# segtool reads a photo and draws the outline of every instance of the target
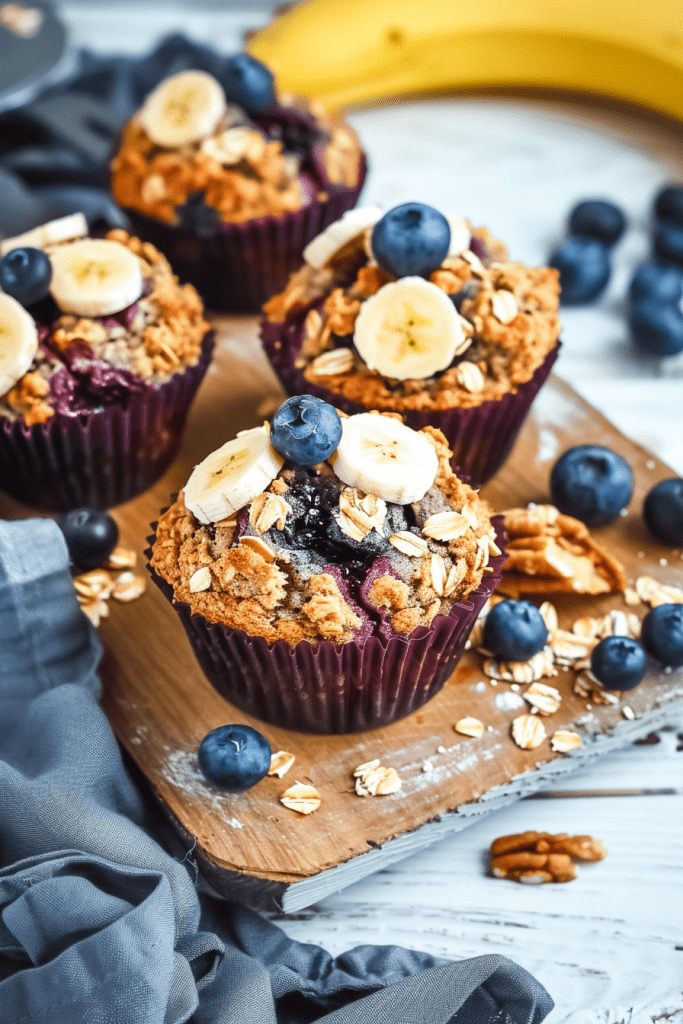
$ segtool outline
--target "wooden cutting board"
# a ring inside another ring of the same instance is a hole
[[[122,745],[141,769],[188,850],[216,891],[261,908],[294,911],[474,821],[478,816],[534,792],[593,757],[632,742],[683,709],[683,671],[653,673],[618,706],[589,706],[572,691],[573,672],[548,681],[563,693],[560,710],[544,720],[549,736],[560,727],[580,731],[584,745],[569,756],[551,753],[549,740],[531,752],[519,749],[510,738],[510,722],[525,709],[506,707],[512,693],[507,683],[492,684],[483,676],[479,656],[467,653],[442,691],[424,709],[389,727],[361,734],[325,737],[290,732],[257,722],[224,701],[204,678],[171,605],[152,584],[144,596],[133,604],[110,603],[111,613],[99,629],[106,649],[103,665],[104,708]],[[548,500],[548,473],[559,452],[577,443],[602,442],[622,454],[634,468],[636,487],[629,514],[596,534],[624,563],[631,578],[649,574],[664,583],[683,586],[683,554],[652,544],[640,515],[644,495],[654,483],[675,473],[628,439],[556,376],[542,389],[509,461],[483,492],[496,510]],[[193,406],[180,458],[153,490],[115,511],[124,544],[143,554],[151,521],[186,480],[194,464],[238,431],[260,423],[259,405],[282,394],[258,344],[256,318],[217,318],[217,355]],[[205,732],[227,722],[245,722],[263,731],[274,750],[289,750],[297,759],[285,779],[267,778],[245,794],[226,794],[206,782],[197,768],[196,751]],[[357,766],[375,758],[397,770],[403,782],[401,792],[384,798],[359,798],[354,791],[352,773]],[[565,629],[579,616],[604,614],[609,608],[626,608],[620,595],[599,599],[562,596],[554,600]],[[314,784],[323,800],[316,813],[304,818],[280,805],[278,797],[294,780]],[[479,718],[488,728],[478,740],[455,734],[453,724],[465,715]],[[7,499],[0,500],[0,514],[15,516],[23,511]],[[633,721],[623,715],[624,704],[633,710]]]

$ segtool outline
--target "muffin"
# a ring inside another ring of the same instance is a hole
[[[163,250],[180,278],[192,282],[210,307],[224,311],[258,311],[265,300],[285,286],[289,274],[300,265],[304,246],[357,201],[366,173],[365,159],[355,131],[337,115],[328,114],[319,103],[275,92],[271,71],[247,54],[238,54],[226,63],[220,80],[202,71],[186,71],[162,81],[123,130],[118,151],[112,162],[112,193],[126,211],[137,234]]]
[[[559,273],[551,267],[533,268],[509,261],[506,246],[485,228],[473,229],[468,221],[444,215],[425,205],[411,202],[386,213],[374,207],[355,209],[330,226],[305,249],[305,265],[291,277],[286,288],[266,302],[261,332],[264,348],[288,394],[311,393],[350,413],[373,409],[397,413],[415,430],[429,424],[442,430],[453,452],[454,468],[475,487],[485,483],[505,462],[532,402],[559,354]]]
[[[123,230],[113,230],[103,239],[89,237],[86,219],[78,213],[49,223],[27,234],[1,243],[0,280],[0,326],[6,342],[0,351],[0,486],[15,498],[38,509],[65,510],[81,506],[107,509],[148,489],[164,472],[176,454],[189,406],[211,359],[214,338],[194,287],[179,284],[163,254]]]
[[[391,414],[359,414],[341,419],[333,407],[310,396],[289,399],[277,412],[271,425],[246,431],[216,451],[196,468],[183,491],[159,519],[150,553],[151,575],[177,611],[200,664],[212,685],[231,703],[263,720],[301,731],[331,733],[360,731],[387,724],[419,708],[443,686],[460,656],[476,618],[501,577],[503,532],[478,494],[454,474],[444,434],[430,426],[416,433]]]

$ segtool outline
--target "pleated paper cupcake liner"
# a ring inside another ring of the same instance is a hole
[[[156,220],[128,207],[125,211],[131,222],[133,233],[165,253],[179,279],[193,284],[208,307],[222,312],[257,312],[268,299],[283,290],[290,275],[302,265],[304,247],[327,226],[356,204],[367,173],[367,164],[363,157],[356,187],[332,186],[325,188],[329,198],[322,202],[315,198],[297,211],[277,217],[264,217],[241,223],[220,223],[204,235]]]
[[[447,615],[437,615],[430,627],[418,627],[409,637],[374,635],[339,645],[326,641],[315,644],[303,640],[293,647],[281,640],[269,645],[262,637],[252,636],[219,623],[210,623],[201,614],[193,614],[188,603],[173,601],[173,588],[150,567],[152,578],[176,610],[199,663],[211,684],[227,701],[254,717],[278,726],[304,732],[331,734],[358,732],[387,725],[419,709],[442,688],[460,658],[476,618],[500,580],[505,554],[491,559],[492,572],[485,575],[479,588],[465,601],[453,606]],[[495,519],[499,546],[503,547],[502,519]]]
[[[453,453],[452,464],[457,473],[475,488],[484,485],[501,468],[510,453],[535,397],[547,379],[559,353],[559,340],[529,381],[500,398],[469,409],[425,410],[398,409],[407,425],[416,430],[428,425],[438,428],[443,432]],[[368,411],[366,407],[306,378],[302,370],[294,365],[301,345],[301,317],[284,324],[263,321],[261,327],[263,347],[288,395],[313,394],[350,415]]]
[[[67,511],[76,507],[110,508],[130,499],[150,488],[163,474],[177,453],[189,408],[211,359],[215,337],[211,330],[204,339],[198,364],[175,375],[164,385],[148,385],[142,392],[132,394],[128,402],[115,404],[90,412],[68,415],[57,413],[46,422],[28,427],[23,421],[0,417],[0,487],[18,500],[34,508],[50,511]]]

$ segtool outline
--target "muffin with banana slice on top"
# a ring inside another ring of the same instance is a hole
[[[422,203],[408,203],[384,213],[377,207],[355,208],[323,231],[304,251],[305,263],[290,279],[286,289],[266,302],[261,332],[265,350],[289,395],[309,392],[350,413],[374,409],[398,413],[415,430],[429,424],[442,430],[452,450],[454,467],[475,486],[485,483],[505,462],[532,402],[558,356],[560,331],[558,271],[550,267],[532,268],[509,260],[506,247],[485,228],[474,228],[461,217],[449,217]]]
[[[288,728],[325,733],[360,731],[392,722],[419,708],[443,686],[463,651],[474,622],[499,581],[503,562],[502,528],[478,493],[454,475],[444,434],[431,426],[415,432],[393,414],[365,413],[347,416],[314,396],[291,397],[276,412],[271,425],[244,431],[199,463],[174,503],[161,514],[149,554],[151,575],[177,610],[197,658],[210,682],[226,699],[252,715]]]
[[[209,364],[213,348],[213,335],[194,287],[179,284],[166,259],[154,247],[121,230],[110,231],[106,238],[90,238],[85,217],[79,213],[55,220],[0,245],[0,487],[25,504],[50,510],[64,510],[84,506],[107,509],[148,489],[170,464],[177,450],[190,404]]]
[[[137,234],[163,250],[181,279],[192,282],[210,307],[224,311],[257,311],[268,297],[285,286],[289,273],[300,265],[303,247],[325,227],[356,203],[366,174],[366,160],[355,132],[343,119],[308,99],[277,92],[271,70],[245,52],[229,57],[215,77],[203,71],[187,70],[161,81],[124,129],[112,166],[112,195],[126,211]]]

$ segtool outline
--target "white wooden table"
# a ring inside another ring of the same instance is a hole
[[[532,800],[515,805],[297,915],[277,918],[288,934],[305,942],[319,943],[335,954],[361,943],[397,943],[457,959],[498,951],[515,959],[544,982],[557,1004],[547,1024],[649,1024],[654,1020],[683,1021],[683,721],[658,734],[659,742],[611,755],[567,779],[558,789],[672,789],[677,794]],[[508,242],[513,257],[540,264],[561,236],[570,206],[580,198],[601,197],[619,201],[629,217],[629,232],[615,250],[613,278],[606,294],[596,305],[564,312],[564,347],[557,371],[621,428],[683,474],[683,356],[663,363],[635,352],[625,324],[625,293],[632,271],[648,251],[650,198],[665,180],[683,180],[683,128],[674,130],[643,114],[629,114],[576,103],[497,98],[451,99],[380,107],[355,113],[351,119],[364,140],[372,169],[363,200],[389,206],[415,198],[484,223]],[[266,8],[176,2],[163,5],[124,2],[104,4],[71,0],[62,7],[78,45],[140,52],[168,30],[192,31],[197,38],[234,50],[244,29],[266,21]],[[575,883],[529,888],[487,877],[485,851],[493,837],[526,829],[590,833],[606,841],[610,854],[604,863],[584,867]]]

